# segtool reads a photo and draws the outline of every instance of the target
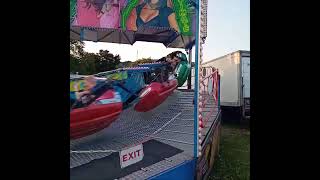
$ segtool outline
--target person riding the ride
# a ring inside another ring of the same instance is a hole
[[[79,101],[83,104],[84,104],[88,103],[91,99],[95,98],[97,94],[101,94],[101,92],[104,92],[105,88],[109,88],[108,84],[106,83],[105,79],[101,78],[96,78],[95,76],[91,75],[84,78],[84,90],[82,91],[76,92],[70,92],[70,94],[71,104],[75,104],[74,103]]]
[[[157,62],[167,62],[169,65],[170,63],[171,71],[174,71],[176,67],[179,63],[179,62],[183,61],[187,61],[187,57],[183,52],[179,51],[175,51],[169,54],[165,57],[160,58],[162,59],[157,60]]]

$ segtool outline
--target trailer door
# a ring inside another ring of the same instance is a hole
[[[243,86],[243,98],[250,98],[250,57],[242,57],[242,70]]]

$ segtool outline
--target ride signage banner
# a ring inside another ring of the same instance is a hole
[[[195,18],[194,5],[191,0],[70,0],[70,7],[71,25],[77,27],[97,28],[118,29],[132,31],[137,31],[140,27],[149,28],[169,28],[186,36],[192,36],[194,33],[194,24]]]

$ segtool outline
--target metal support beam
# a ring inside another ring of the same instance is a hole
[[[188,77],[187,82],[187,89],[191,89],[191,85],[192,73],[192,68],[191,66],[191,71]],[[189,64],[192,65],[192,47],[188,50],[189,58]]]

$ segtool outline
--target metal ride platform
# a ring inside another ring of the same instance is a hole
[[[190,91],[185,91],[175,90],[171,96],[157,108],[149,112],[142,113],[136,112],[131,108],[124,110],[118,119],[107,128],[100,132],[82,139],[70,142],[70,173],[72,174],[74,169],[85,165],[92,164],[94,170],[94,160],[102,159],[109,156],[113,153],[118,152],[125,148],[148,141],[148,140],[153,139],[181,150],[182,152],[170,157],[161,160],[151,165],[144,167],[139,170],[122,177],[116,179],[148,179],[185,162],[194,159],[193,155],[194,145],[194,106],[193,104],[194,92]],[[206,115],[210,116],[205,124],[204,130],[201,136],[202,141],[218,120],[219,112],[218,107],[213,100],[209,100],[202,112],[207,113],[211,113]],[[91,173],[92,179],[107,179],[103,177],[93,178],[96,174],[89,168],[84,170],[86,174]],[[210,95],[205,98],[212,98]],[[136,166],[134,164],[130,166]]]

